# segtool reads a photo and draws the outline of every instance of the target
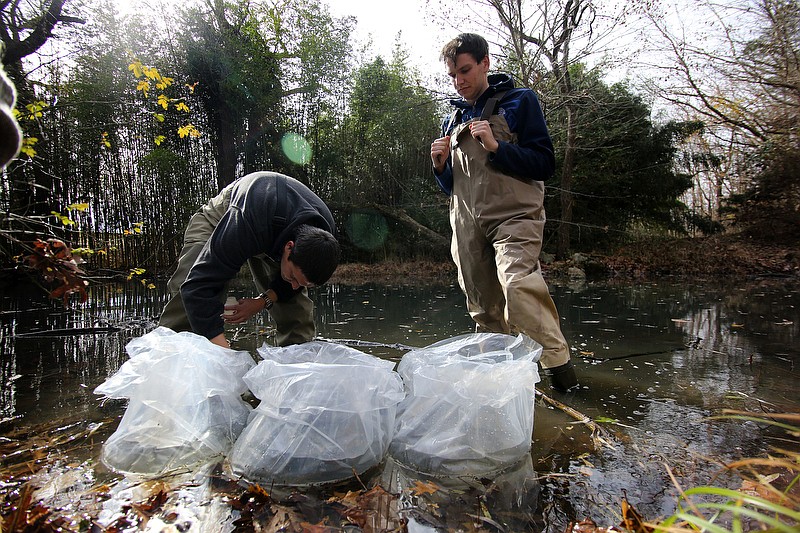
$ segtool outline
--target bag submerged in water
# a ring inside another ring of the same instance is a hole
[[[316,341],[278,349],[265,345],[257,351],[265,359],[243,377],[252,392],[261,402],[251,413],[247,426],[229,454],[228,464],[232,473],[253,482],[300,485],[338,481],[363,472],[382,461],[392,437],[397,405],[404,396],[402,383],[392,363],[348,347],[331,343]]]
[[[230,449],[244,427],[251,408],[240,396],[248,389],[241,377],[256,364],[249,352],[225,349],[198,335],[188,332],[177,333],[165,327],[160,327],[126,344],[126,350],[130,357],[116,373],[95,389],[95,393],[110,398],[130,400],[117,429],[102,446],[101,461],[114,471],[156,475],[181,467],[223,457]]]
[[[535,384],[540,380],[537,365],[542,349],[541,345],[524,335],[515,336],[492,333],[478,333],[454,337],[405,354],[397,368],[406,388],[406,397],[399,407],[396,430],[388,453],[397,461],[421,472],[447,476],[468,475],[484,475],[501,470],[517,462],[530,452],[534,417]]]

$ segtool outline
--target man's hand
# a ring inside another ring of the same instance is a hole
[[[237,304],[233,305],[224,305],[225,312],[222,316],[224,322],[232,324],[238,324],[246,322],[250,318],[264,309],[265,305],[265,300],[258,298],[244,298],[239,300]]]
[[[431,145],[431,158],[433,165],[433,167],[437,174],[441,174],[444,171],[446,163],[450,153],[450,135],[436,139]]]
[[[499,144],[495,138],[492,131],[490,122],[485,120],[481,120],[470,123],[469,127],[472,137],[476,139],[486,150],[493,153],[497,151]]]

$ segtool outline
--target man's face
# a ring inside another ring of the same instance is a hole
[[[296,290],[300,287],[312,287],[315,285],[308,280],[300,268],[288,258],[291,251],[294,245],[293,241],[289,241],[285,246],[281,259],[281,263],[280,267],[281,273],[281,277],[286,281],[291,284],[292,288]]]
[[[461,96],[470,104],[474,104],[480,96],[488,87],[488,80],[489,60],[488,56],[484,57],[479,63],[468,53],[462,53],[457,55],[454,62],[450,59],[446,60],[447,67],[449,76],[452,78],[454,87]]]

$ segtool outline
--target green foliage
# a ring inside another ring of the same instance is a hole
[[[237,167],[242,153],[245,173],[264,168],[274,168],[277,157],[275,146],[279,104],[283,94],[278,58],[269,48],[266,40],[260,32],[259,21],[246,2],[217,3],[215,11],[198,8],[188,11],[185,28],[180,37],[181,45],[185,48],[187,76],[199,82],[196,90],[208,119],[209,131],[217,162],[218,189],[231,182],[242,172]]]
[[[676,149],[685,138],[701,128],[700,123],[671,122],[658,127],[651,122],[649,106],[624,84],[606,85],[596,72],[588,72],[576,66],[571,73],[574,83],[587,97],[578,112],[579,128],[578,148],[572,185],[573,201],[573,245],[582,249],[610,244],[624,239],[633,232],[646,228],[650,231],[683,231],[683,213],[685,209],[679,198],[692,185],[689,176],[675,172]],[[565,143],[565,116],[561,110],[554,110],[547,118],[556,147]],[[559,218],[560,206],[554,197],[546,205],[549,218]],[[559,169],[548,185],[551,190],[558,190],[560,182]]]
[[[381,57],[357,70],[350,100],[351,112],[344,124],[351,137],[350,141],[358,150],[358,155],[349,161],[347,172],[358,184],[357,190],[345,192],[352,199],[354,194],[363,201],[392,206],[400,206],[409,201],[417,201],[434,191],[430,174],[429,148],[431,140],[436,136],[438,127],[434,101],[422,87],[408,83],[408,66],[401,62],[386,63]]]
[[[437,212],[446,217],[445,207],[435,202],[442,195],[435,186],[430,170],[429,149],[431,140],[438,135],[438,123],[435,100],[417,83],[412,83],[413,73],[405,62],[402,50],[398,48],[390,65],[380,57],[361,67],[355,74],[352,93],[350,97],[350,112],[344,122],[343,133],[347,150],[351,155],[345,162],[343,179],[348,186],[339,190],[338,203],[386,206],[405,216],[424,206],[426,211]],[[387,254],[396,257],[412,257],[425,248],[398,218],[388,225],[391,250],[381,249],[381,260]]]

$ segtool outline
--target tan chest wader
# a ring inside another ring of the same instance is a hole
[[[176,331],[192,331],[180,293],[180,287],[187,277],[191,268],[230,204],[232,187],[228,186],[191,217],[184,235],[184,242],[176,270],[168,282],[168,289],[171,297],[163,310],[158,324]],[[276,341],[279,347],[311,341],[317,335],[313,315],[313,303],[308,296],[307,291],[304,287],[295,297],[285,302],[275,302],[269,312],[276,324]],[[271,281],[280,275],[280,264],[264,254],[248,259],[248,264],[258,293],[266,291]],[[221,296],[221,301],[226,300],[224,292]]]
[[[453,232],[451,252],[458,269],[460,285],[466,297],[468,310],[480,331],[512,334],[524,333],[544,346],[540,364],[545,368],[555,367],[569,362],[569,349],[560,327],[558,313],[542,275],[539,262],[545,220],[543,182],[524,177],[515,177],[493,169],[488,160],[489,153],[469,132],[470,121],[456,125],[451,134],[451,153],[454,184],[450,207],[450,219]],[[489,120],[496,140],[517,143],[516,134],[512,134],[504,117],[492,113],[498,99],[489,99],[480,120]]]

